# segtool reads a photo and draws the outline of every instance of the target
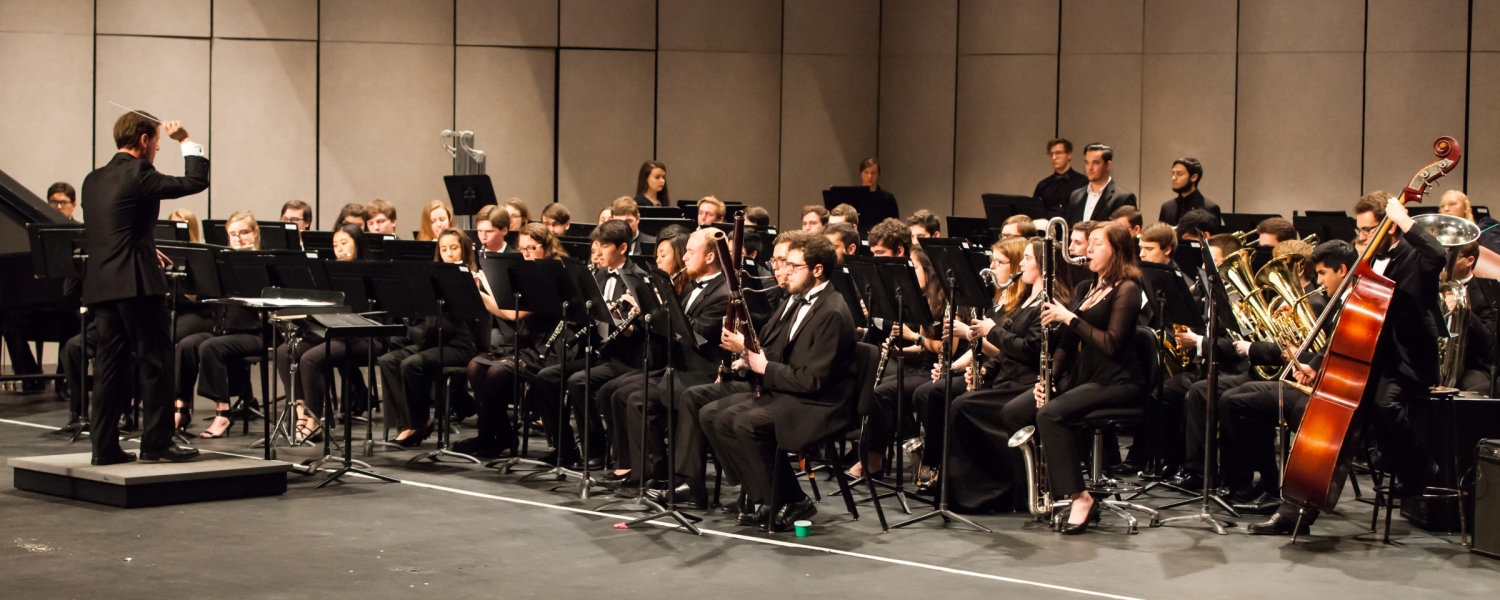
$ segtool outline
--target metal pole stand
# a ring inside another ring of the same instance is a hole
[[[598,506],[593,510],[600,511],[615,509],[631,511],[648,511],[652,514],[648,520],[654,519],[663,514],[674,511],[647,498],[647,487],[648,475],[645,471],[646,453],[646,437],[648,433],[646,414],[646,408],[649,401],[649,380],[650,342],[648,338],[643,345],[644,351],[641,374],[643,385],[643,393],[640,458],[641,462],[637,475],[639,481],[637,495],[633,500],[614,500]],[[648,336],[651,322],[651,315],[643,311],[642,318],[644,325],[641,333]],[[626,526],[643,521],[639,519],[621,525]],[[683,524],[696,531],[696,529],[684,522]]]
[[[437,331],[437,340],[439,371],[438,377],[443,389],[443,399],[438,420],[436,449],[420,454],[408,460],[408,465],[424,459],[434,462],[438,462],[444,457],[451,457],[476,464],[485,464],[476,457],[450,450],[449,443],[452,434],[450,414],[451,394],[451,386],[448,382],[449,378],[448,367],[442,367],[442,357],[447,352],[443,344],[443,335],[441,323],[442,308],[445,303],[441,298],[438,302],[439,316]]]
[[[368,477],[381,481],[394,483],[400,481],[393,478],[376,473],[365,463],[352,459],[352,403],[345,393],[342,400],[344,411],[344,438],[342,462],[342,466],[331,474],[315,488],[322,488],[336,481],[340,481],[343,476],[351,473]],[[374,369],[371,367],[367,379],[370,391],[374,389],[375,381]],[[374,356],[373,351],[374,343],[373,338],[367,346],[368,359],[373,366]],[[331,433],[327,431],[325,426],[324,430],[325,439],[331,437]]]
[[[665,517],[669,517],[691,533],[701,536],[702,532],[693,523],[701,522],[701,518],[683,513],[676,509],[675,490],[676,467],[673,442],[675,430],[675,390],[674,371],[671,366],[672,328],[672,310],[665,311],[668,321],[668,326],[664,378],[667,386],[663,403],[667,413],[666,429],[667,433],[665,450],[667,459],[666,502],[662,509],[631,521],[615,525],[619,529],[627,529],[632,526]],[[643,434],[647,431],[647,414],[650,403],[649,377],[642,392],[642,426]],[[646,477],[645,466],[647,461],[645,436],[642,435],[641,476],[643,489]],[[643,497],[646,491],[642,489],[641,492]]]
[[[1201,496],[1162,507],[1166,508],[1196,501],[1201,501],[1201,511],[1196,514],[1169,518],[1159,521],[1160,525],[1189,522],[1196,523],[1206,523],[1217,534],[1226,535],[1225,527],[1233,527],[1233,523],[1216,519],[1211,513],[1212,505],[1210,501],[1216,502],[1236,518],[1241,518],[1237,512],[1214,493],[1214,475],[1217,469],[1217,463],[1214,443],[1218,429],[1217,415],[1218,379],[1216,343],[1218,334],[1217,321],[1217,300],[1211,292],[1207,300],[1206,351],[1207,385],[1205,423],[1203,491]],[[1204,290],[1214,290],[1208,275],[1203,273]]]
[[[565,481],[569,477],[580,478],[580,499],[586,500],[594,483],[591,478],[580,472],[562,466],[563,446],[574,441],[562,439],[563,426],[569,418],[568,407],[568,384],[567,357],[565,353],[561,357],[559,377],[559,391],[557,421],[557,432],[555,464],[517,457],[508,458],[500,468],[503,473],[509,473],[515,464],[531,464],[541,466],[543,470],[534,471],[521,477],[517,482],[523,482],[539,477],[554,476],[556,481]],[[585,376],[584,398],[576,400],[584,403],[582,414],[586,417],[579,425],[584,431],[581,448],[582,459],[586,470],[588,466],[588,438],[587,399],[591,392],[590,380]],[[591,360],[593,352],[592,335],[585,335],[586,345],[584,359],[583,372],[587,373],[591,367]],[[547,491],[555,491],[565,486],[555,486]],[[586,308],[591,308],[592,304],[591,301],[585,303]],[[520,295],[516,294],[518,308]],[[524,434],[524,429],[517,434]]]

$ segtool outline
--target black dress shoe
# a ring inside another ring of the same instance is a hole
[[[818,513],[816,507],[811,498],[803,497],[803,499],[782,505],[772,523],[772,532],[783,532],[793,529],[796,521],[807,519]]]
[[[769,506],[765,505],[761,505],[753,510],[740,513],[736,518],[736,524],[743,526],[761,526],[765,521],[769,514]]]
[[[96,456],[91,459],[92,466],[104,466],[134,462],[138,459],[136,454],[122,451],[117,453],[112,453],[102,456]]]
[[[503,446],[497,441],[491,438],[475,437],[458,441],[452,444],[451,449],[456,452],[480,458],[490,459],[499,458],[501,454],[509,450],[510,446]]]
[[[1259,523],[1254,523],[1247,526],[1247,532],[1252,535],[1287,535],[1292,533],[1296,523],[1296,519],[1288,517],[1279,512],[1274,514],[1266,521]],[[1303,525],[1298,533],[1302,535],[1307,534],[1309,529],[1308,525]]]
[[[695,493],[687,483],[681,483],[673,491],[674,508],[696,510],[707,510],[707,491]],[[648,499],[660,503],[664,503],[668,501],[666,490],[650,489],[648,493]]]
[[[1190,472],[1184,471],[1175,476],[1164,481],[1171,485],[1189,491],[1197,492],[1203,490],[1204,482],[1202,475]]]
[[[183,462],[195,459],[201,454],[196,448],[173,445],[160,450],[152,451],[141,450],[140,459],[144,462],[158,462],[162,461],[173,462]]]
[[[721,506],[719,510],[723,514],[731,516],[737,516],[741,514],[752,510],[752,504],[747,494],[741,493],[735,502]]]
[[[1080,535],[1087,532],[1090,523],[1097,522],[1100,520],[1102,501],[1098,499],[1095,499],[1088,516],[1082,523],[1075,524],[1064,522],[1059,530],[1060,535]]]
[[[1267,515],[1275,513],[1278,509],[1280,505],[1280,499],[1275,496],[1263,492],[1256,497],[1243,501],[1230,503],[1232,508],[1241,513],[1250,514]]]

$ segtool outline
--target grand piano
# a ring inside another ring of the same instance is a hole
[[[24,381],[27,389],[35,389],[60,376],[42,374],[38,365],[40,342],[61,343],[77,334],[79,301],[77,290],[70,296],[64,292],[64,278],[38,278],[31,256],[27,226],[31,224],[61,224],[69,222],[43,200],[0,170],[0,332],[10,353],[13,374],[0,373],[0,381]],[[36,344],[37,351],[34,356],[27,344]]]

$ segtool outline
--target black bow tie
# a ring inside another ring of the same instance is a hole
[[[694,287],[697,289],[702,289],[707,287],[711,282],[711,280],[701,280],[694,283]]]

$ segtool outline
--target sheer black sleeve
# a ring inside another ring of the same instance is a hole
[[[1069,327],[1085,343],[1093,345],[1108,356],[1117,356],[1130,342],[1136,327],[1141,308],[1141,286],[1131,279],[1117,285],[1111,295],[1109,321],[1106,329],[1097,328],[1080,317],[1073,320]]]

